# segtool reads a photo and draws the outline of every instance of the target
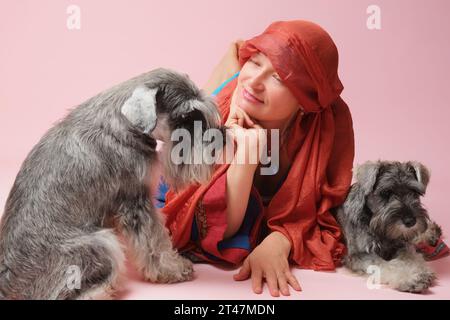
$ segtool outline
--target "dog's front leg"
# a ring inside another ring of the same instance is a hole
[[[145,279],[154,282],[159,282],[170,283],[184,281],[192,279],[193,273],[192,263],[178,254],[176,250],[173,248],[169,234],[163,223],[163,219],[145,195],[137,199],[122,204],[120,212],[120,225],[128,242],[138,270],[142,273]]]
[[[407,248],[401,250],[396,258],[390,261],[386,262],[382,271],[382,276],[390,286],[400,291],[413,292],[422,292],[431,286],[432,286],[436,278],[435,274],[432,270],[426,263],[422,256],[413,249],[411,248]]]
[[[425,244],[433,246],[435,246],[442,235],[442,231],[440,227],[440,226],[430,219],[427,219],[427,229],[422,233],[415,237],[412,242],[415,244]]]

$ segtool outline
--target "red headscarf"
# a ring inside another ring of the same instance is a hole
[[[267,56],[284,83],[294,95],[306,113],[302,117],[299,112],[290,133],[287,147],[289,156],[293,160],[288,176],[265,210],[267,225],[270,231],[280,231],[291,241],[292,246],[290,260],[300,267],[317,270],[333,270],[340,260],[345,248],[341,241],[341,231],[334,217],[329,210],[343,203],[351,185],[352,170],[354,155],[354,139],[351,115],[347,106],[340,97],[343,87],[337,75],[338,59],[338,52],[330,36],[319,26],[311,22],[298,20],[274,22],[261,34],[243,43],[239,51],[241,67],[254,53],[260,52]],[[166,224],[170,231],[176,248],[183,249],[189,244],[192,219],[198,202],[211,185],[227,170],[228,165],[222,165],[216,171],[209,183],[201,186],[193,185],[178,194],[169,191],[167,195],[167,203],[163,210],[167,217]],[[236,79],[222,89],[217,98],[224,124],[229,114],[231,97],[237,84]]]

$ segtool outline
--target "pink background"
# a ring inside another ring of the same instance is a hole
[[[180,1],[140,1],[74,0],[2,1],[0,12],[0,204],[2,208],[19,167],[28,152],[48,128],[70,108],[112,85],[156,67],[169,67],[188,73],[201,87],[231,41],[240,38],[245,39],[260,33],[271,22],[276,20],[305,19],[314,21],[330,32],[340,52],[340,76],[345,88],[342,96],[352,110],[356,142],[355,164],[377,159],[421,161],[432,170],[431,181],[424,201],[431,215],[449,234],[450,216],[445,203],[450,182],[449,119],[450,42],[448,36],[450,29],[450,2],[445,0],[389,1],[342,0],[338,1],[316,0],[312,1],[288,0],[210,1],[204,0]],[[388,290],[367,290],[364,279],[351,277],[343,270],[333,273],[318,273],[302,270],[295,270],[305,290],[291,298],[450,298],[449,257],[433,263],[442,281],[427,295],[407,295]],[[197,266],[198,278],[193,282],[169,286],[149,284],[135,280],[129,281],[123,298],[259,298],[250,292],[250,282],[236,283],[231,278],[231,273],[211,266]],[[381,30],[369,30],[366,26],[366,9],[371,3],[381,7]],[[72,3],[81,8],[81,30],[68,30],[66,26],[66,9]]]

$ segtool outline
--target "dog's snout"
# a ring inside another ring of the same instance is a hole
[[[416,218],[410,215],[405,215],[407,216],[403,216],[402,219],[401,219],[405,226],[409,228],[414,226],[415,225],[417,221]]]

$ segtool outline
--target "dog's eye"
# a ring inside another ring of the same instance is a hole
[[[384,190],[379,193],[379,194],[382,198],[387,199],[389,199],[391,197],[392,193],[386,190]]]
[[[424,195],[424,193],[416,190],[413,191],[413,192],[416,196],[420,197]]]

